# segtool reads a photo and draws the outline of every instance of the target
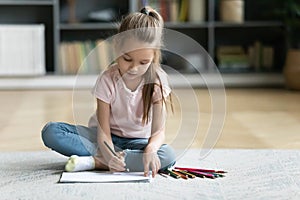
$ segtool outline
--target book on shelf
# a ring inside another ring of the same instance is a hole
[[[189,1],[187,0],[181,0],[180,3],[179,17],[179,21],[182,22],[184,22],[188,20],[189,3]]]
[[[247,51],[241,46],[237,45],[219,46],[217,49],[217,53],[218,65],[220,69],[226,69],[243,70],[266,71],[271,71],[273,67],[274,63],[274,47],[267,45],[261,44],[263,43],[259,41],[255,41],[251,46],[247,47]]]
[[[249,58],[243,47],[238,45],[236,46],[219,46],[217,49],[217,53],[218,65],[220,70],[234,70],[238,71],[241,70],[248,70],[250,67]]]
[[[159,12],[163,18],[165,22],[189,22],[187,21],[196,22],[202,22],[205,20],[206,10],[206,1],[204,0],[147,0],[147,4]],[[132,11],[139,11],[143,5],[142,1],[135,0],[131,0],[130,7]]]
[[[248,47],[248,52],[250,65],[254,67],[255,71],[260,71],[265,70],[269,71],[273,69],[272,68],[274,64],[274,47],[267,45],[261,44],[263,43],[259,41],[255,41],[252,45]]]
[[[93,41],[89,40],[85,41],[81,41],[63,42],[60,45],[59,62],[60,60],[60,69],[59,73],[62,74],[96,74],[106,69],[113,61],[114,57],[110,43],[105,40],[99,39],[100,40]]]
[[[22,76],[43,75],[46,73],[45,64],[45,26],[42,24],[21,25],[11,24],[6,25],[0,25],[0,76]]]

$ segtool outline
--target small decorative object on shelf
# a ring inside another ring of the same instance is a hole
[[[68,0],[69,13],[69,17],[68,22],[71,23],[75,23],[77,22],[76,15],[76,0]]]
[[[206,11],[206,4],[205,0],[190,0],[189,3],[189,21],[192,22],[203,22],[205,21]]]
[[[284,68],[284,72],[286,84],[286,86],[290,89],[300,90],[300,50],[293,49],[288,51]]]
[[[244,22],[244,1],[242,0],[221,0],[220,5],[220,17],[221,21],[227,22],[242,23]]]

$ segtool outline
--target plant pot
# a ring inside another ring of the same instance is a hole
[[[292,49],[288,51],[287,54],[285,65],[283,71],[285,79],[286,85],[289,89],[293,89],[300,90],[300,50],[296,49]]]

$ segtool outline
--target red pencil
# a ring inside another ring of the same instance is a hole
[[[175,167],[175,169],[184,170],[189,170],[203,172],[219,173],[228,173],[226,171],[218,170],[206,169],[192,168],[179,167]]]

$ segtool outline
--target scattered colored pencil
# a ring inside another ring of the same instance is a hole
[[[208,178],[213,179],[225,177],[224,173],[228,173],[225,171],[221,170],[205,169],[195,168],[179,167],[175,167],[172,169],[168,169],[163,171],[159,171],[159,174],[165,177],[168,176],[178,179],[182,178],[183,179],[192,179],[197,177],[202,178]]]
[[[187,170],[187,171],[191,170],[196,171],[206,172],[217,173],[228,173],[226,171],[220,170],[205,169],[193,168],[189,168],[179,167],[175,167],[175,169],[183,170]]]
[[[165,178],[168,178],[167,174],[159,172],[158,174]]]
[[[175,167],[175,169],[184,170],[190,171],[189,170],[204,172],[217,173],[227,173],[226,171],[218,170],[206,169],[192,168],[179,167]]]
[[[171,177],[178,179],[181,178],[180,176],[175,173],[171,170],[168,169],[167,171]]]
[[[188,178],[195,178],[197,177],[193,174],[189,173],[186,171],[182,170],[178,170],[179,172],[186,175]],[[176,170],[176,171],[177,171],[177,170]]]
[[[187,175],[186,175],[174,170],[172,170],[173,172],[174,173],[178,175],[182,178],[184,179],[188,179]]]

